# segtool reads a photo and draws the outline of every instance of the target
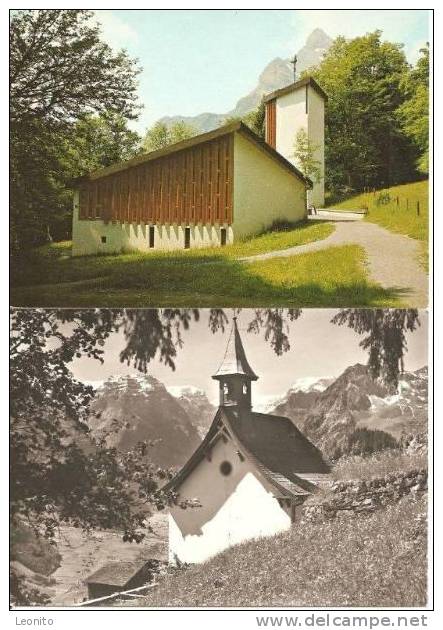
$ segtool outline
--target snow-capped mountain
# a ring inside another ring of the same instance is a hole
[[[193,423],[202,439],[205,435],[214,417],[216,411],[216,407],[210,403],[204,391],[191,385],[185,386],[173,386],[167,387],[168,391],[176,398],[181,406],[186,412]]]
[[[263,396],[260,398],[255,397],[254,402],[254,410],[263,413],[279,413],[276,408],[284,410],[288,404],[296,408],[300,405],[303,409],[316,397],[303,395],[308,394],[317,393],[325,390],[333,381],[335,377],[303,377],[296,380],[286,393],[282,395]],[[282,412],[280,415],[288,415]]]
[[[152,376],[144,375],[125,376],[111,377],[96,390],[96,394],[91,406],[91,413],[89,423],[93,437],[104,437],[108,445],[123,450],[132,448],[137,442],[145,440],[154,440],[155,442],[150,451],[153,462],[165,467],[182,465],[192,453],[201,440],[195,424],[178,400],[168,392],[164,385]]]
[[[427,435],[427,367],[401,375],[397,392],[393,392],[379,381],[372,379],[366,366],[358,364],[348,367],[339,377],[306,377],[296,380],[284,396],[254,398],[254,410],[288,417],[328,456],[333,457],[338,451],[345,452],[351,436],[359,429],[367,428],[385,432],[398,439],[403,435]],[[163,466],[180,466],[187,460],[206,433],[217,410],[203,391],[191,385],[166,387],[153,376],[137,375],[113,377],[101,384],[96,382],[96,394],[91,406],[90,427],[94,437],[105,437],[107,444],[123,450],[131,448],[140,440],[156,440],[151,452],[153,461]]]
[[[296,383],[270,412],[279,415],[287,416],[318,446],[328,455],[332,456],[339,450],[345,450],[350,436],[358,429],[364,428],[386,432],[398,439],[403,435],[420,434],[427,434],[427,366],[413,372],[406,372],[401,376],[397,392],[392,392],[379,381],[372,379],[366,366],[357,364],[348,368],[336,379],[325,378],[318,386],[314,381],[311,386],[298,388]],[[307,378],[305,385],[310,382]]]

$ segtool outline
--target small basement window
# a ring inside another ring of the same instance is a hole
[[[229,476],[231,474],[232,470],[232,464],[228,461],[223,461],[220,466],[220,470],[221,474],[225,476]]]
[[[102,244],[106,244],[107,240],[107,237],[105,236],[101,236],[101,242]]]
[[[149,229],[149,246],[150,248],[154,248],[155,244],[155,230],[154,226],[150,226]]]
[[[227,241],[227,232],[226,228],[221,228],[220,233],[220,238],[221,246],[225,246]]]
[[[190,227],[185,227],[185,243],[184,245],[185,249],[189,249],[190,247]]]

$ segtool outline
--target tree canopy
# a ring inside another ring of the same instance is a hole
[[[406,123],[401,124],[400,120],[408,117],[406,110],[410,107],[417,112],[419,96],[416,105],[411,102],[411,88],[407,87],[415,73],[419,73],[422,81],[428,82],[425,64],[419,62],[421,68],[412,69],[407,62],[402,45],[382,40],[380,30],[348,40],[342,37],[336,39],[317,68],[310,72],[329,95],[326,111],[325,153],[326,171],[326,186],[333,191],[360,190],[366,187],[381,187],[412,180],[417,176],[416,166],[417,150],[413,140],[413,133]]]
[[[93,11],[73,9],[66,10],[49,9],[45,10],[21,10],[13,14],[10,27],[10,141],[11,163],[11,245],[13,253],[19,253],[48,239],[54,230],[56,237],[61,222],[66,230],[66,216],[70,217],[72,193],[69,186],[70,179],[78,174],[79,168],[87,169],[89,161],[109,162],[122,156],[116,154],[117,143],[107,147],[104,142],[92,143],[84,147],[89,153],[83,164],[78,160],[72,172],[72,153],[85,139],[85,126],[92,127],[96,123],[96,141],[100,134],[98,129],[99,123],[116,133],[119,125],[121,136],[131,137],[126,125],[128,120],[135,119],[139,112],[136,92],[139,67],[124,51],[115,52],[101,38],[100,27],[95,21]],[[127,143],[122,150],[123,156],[127,154]],[[103,156],[104,149],[109,149],[109,155]]]
[[[142,142],[144,151],[150,152],[161,149],[165,147],[193,137],[198,133],[197,129],[192,126],[187,124],[183,121],[178,121],[169,126],[165,123],[161,121],[157,121],[152,127],[147,130]]]

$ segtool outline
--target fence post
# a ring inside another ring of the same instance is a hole
[[[396,197],[396,203],[398,209],[399,206],[399,196]]]
[[[417,201],[417,216],[420,216],[420,203],[421,202]]]
[[[409,204],[408,203],[408,199],[406,199],[406,210],[408,210],[408,206]]]

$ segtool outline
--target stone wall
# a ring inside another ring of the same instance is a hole
[[[327,494],[320,494],[315,496],[304,505],[303,512],[303,517],[308,520],[323,520],[327,518],[334,518],[346,513],[351,514],[371,513],[390,504],[395,503],[408,494],[417,495],[427,492],[427,469],[415,470],[415,471],[391,473],[384,477],[371,480],[337,481],[333,483]]]

